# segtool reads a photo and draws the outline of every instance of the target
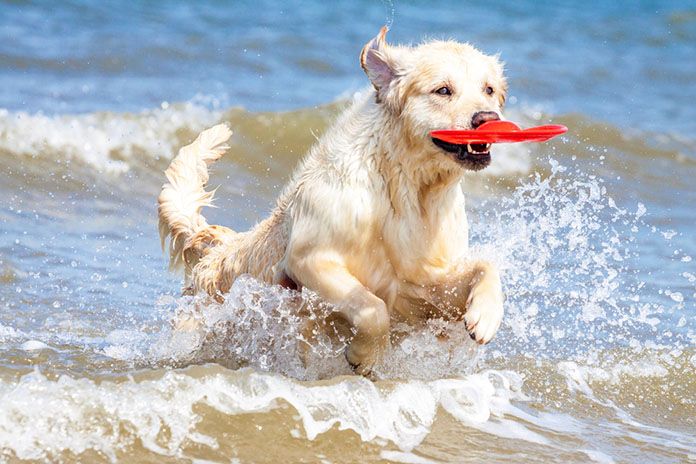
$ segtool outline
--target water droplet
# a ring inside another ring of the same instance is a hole
[[[638,203],[638,205],[637,210],[635,215],[636,219],[638,219],[644,215],[647,211],[646,207],[642,203]]]

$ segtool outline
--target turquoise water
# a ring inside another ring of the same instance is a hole
[[[444,462],[525,460],[532,462],[688,462],[696,460],[696,264],[696,188],[696,6],[691,2],[586,2],[581,4],[542,2],[283,2],[12,2],[0,3],[0,460],[90,461],[207,459],[216,462],[330,461]],[[206,213],[210,221],[243,230],[265,216],[296,162],[355,92],[368,84],[356,60],[360,49],[387,22],[393,42],[409,43],[435,37],[468,41],[505,61],[510,87],[507,117],[525,126],[551,121],[568,125],[568,135],[547,145],[495,147],[492,166],[465,180],[474,253],[499,263],[507,296],[506,317],[497,339],[478,350],[455,324],[444,346],[434,335],[440,327],[412,331],[377,369],[377,383],[349,377],[338,347],[317,347],[317,367],[308,371],[298,363],[296,323],[281,314],[292,309],[295,296],[245,279],[234,286],[229,303],[205,309],[206,330],[197,337],[183,338],[171,332],[169,322],[177,311],[191,311],[195,303],[179,296],[180,278],[168,274],[157,236],[155,202],[169,159],[202,129],[223,120],[233,127],[232,150],[216,167],[210,183],[219,186],[217,208]]]

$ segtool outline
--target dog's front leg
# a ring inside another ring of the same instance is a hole
[[[503,307],[504,297],[499,272],[493,264],[485,261],[465,262],[444,282],[434,287],[431,300],[433,304],[451,317],[456,318],[462,317],[461,310],[464,310],[463,317],[467,329],[474,340],[481,344],[487,343],[493,338],[499,327],[503,316]]]
[[[390,319],[385,303],[366,288],[351,274],[340,259],[313,254],[290,262],[289,269],[294,279],[314,291],[324,300],[336,306],[341,315],[351,326],[354,336],[346,351],[346,357],[356,373],[368,376],[388,342]]]

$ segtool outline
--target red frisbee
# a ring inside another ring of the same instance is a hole
[[[492,143],[540,142],[544,142],[554,137],[567,132],[567,127],[562,125],[547,125],[534,127],[526,129],[522,129],[514,123],[507,121],[490,121],[480,125],[476,130],[435,130],[430,133],[431,137],[453,144]]]

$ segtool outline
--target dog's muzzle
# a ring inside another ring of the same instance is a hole
[[[491,144],[454,144],[440,140],[441,139],[432,138],[433,143],[440,148],[450,153],[454,154],[458,161],[475,160],[478,158],[490,157],[490,150]]]

